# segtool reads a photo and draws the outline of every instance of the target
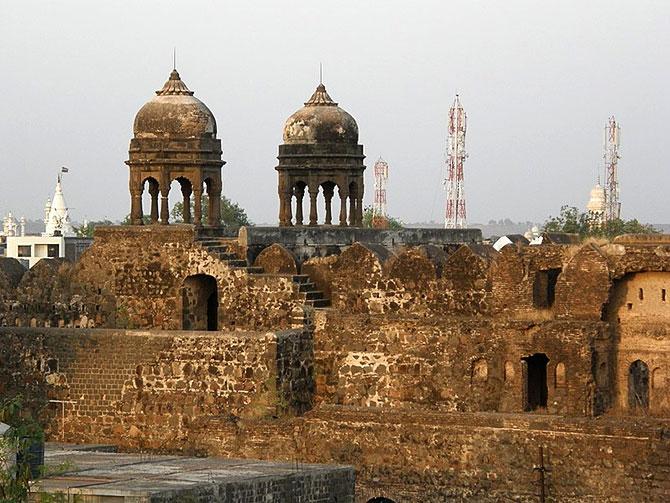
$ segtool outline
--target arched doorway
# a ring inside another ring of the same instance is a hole
[[[639,408],[645,410],[649,408],[649,369],[646,363],[640,360],[636,360],[629,366],[628,379],[628,401],[629,409],[634,410]]]
[[[524,411],[531,411],[546,407],[548,394],[547,381],[547,364],[549,360],[545,353],[536,353],[531,356],[522,358],[524,365],[525,380],[524,381]]]
[[[395,501],[385,497],[376,497],[368,500],[367,503],[395,503]]]
[[[182,291],[182,328],[185,330],[208,330],[213,331],[218,330],[218,293],[216,281],[214,277],[202,274],[188,276],[183,282]]]

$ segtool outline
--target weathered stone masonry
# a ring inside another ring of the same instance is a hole
[[[335,253],[301,259],[278,243],[254,253],[262,272],[249,266],[233,266],[199,242],[190,226],[98,229],[96,241],[76,265],[54,260],[4,284],[2,317],[7,325],[117,326],[115,330],[3,328],[1,384],[5,392],[20,388],[34,397],[67,399],[66,440],[119,443],[125,447],[191,451],[234,456],[356,464],[358,471],[358,501],[382,495],[402,501],[442,501],[447,497],[495,501],[504,496],[533,501],[536,482],[532,470],[541,444],[546,449],[549,497],[563,501],[661,501],[669,489],[667,374],[670,362],[664,318],[670,259],[663,243],[620,242],[577,246],[507,247],[499,253],[477,244],[459,246],[389,246],[382,243],[338,245]],[[201,275],[212,277],[217,285],[217,332],[182,332],[184,280]],[[331,300],[328,310],[310,307],[293,276],[305,272]],[[54,439],[61,435],[60,409],[51,404],[49,427]],[[242,240],[229,247],[241,261],[250,251]],[[283,335],[270,327],[301,327]],[[132,326],[150,331],[120,330]]]

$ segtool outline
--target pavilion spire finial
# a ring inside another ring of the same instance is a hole
[[[322,64],[320,61],[319,66],[319,84],[322,85],[323,85],[323,75],[322,68]]]
[[[165,83],[162,89],[156,91],[156,94],[160,96],[175,95],[194,95],[193,91],[190,91],[185,84],[181,79],[179,74],[177,70],[173,69],[168,80]]]
[[[176,47],[174,47],[173,50],[173,70],[177,71],[176,70]]]

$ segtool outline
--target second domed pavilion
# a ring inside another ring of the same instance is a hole
[[[131,194],[131,223],[137,225],[143,224],[142,195],[147,184],[151,200],[150,219],[152,223],[167,224],[169,219],[168,197],[171,183],[176,180],[180,185],[183,201],[183,221],[200,227],[202,215],[201,199],[204,185],[209,202],[206,223],[210,226],[218,226],[220,222],[220,205],[222,186],[221,176],[222,158],[221,142],[217,137],[216,119],[205,104],[193,96],[193,92],[188,89],[175,69],[171,73],[169,79],[155,97],[145,104],[136,115],[134,123],[134,136],[130,144],[128,165],[130,169],[129,187]],[[191,216],[191,194],[194,199],[194,216]]]
[[[338,216],[334,220],[342,226],[362,226],[362,205],[364,186],[363,146],[358,144],[358,127],[353,117],[341,108],[329,96],[323,84],[319,84],[315,92],[302,108],[289,117],[284,126],[283,137],[284,143],[279,146],[278,185],[280,203],[279,226],[333,224],[332,203],[336,187],[340,203]],[[309,198],[309,212],[306,219],[303,213],[303,199],[306,194]],[[319,207],[324,208],[321,219]]]

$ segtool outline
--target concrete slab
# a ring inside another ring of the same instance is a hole
[[[120,502],[145,503],[158,503],[195,501],[202,502],[233,502],[240,503],[264,501],[268,503],[298,501],[306,503],[354,502],[354,468],[345,466],[287,463],[240,459],[206,458],[120,453],[93,450],[90,446],[83,446],[84,451],[68,444],[48,444],[45,452],[46,476],[35,483],[31,490],[31,501],[39,501],[39,494],[63,495],[63,501],[70,501],[71,497],[82,503]]]

